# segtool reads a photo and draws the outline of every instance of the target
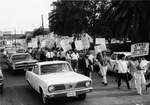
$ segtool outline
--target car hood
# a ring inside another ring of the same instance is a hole
[[[88,77],[81,74],[80,74],[73,72],[64,72],[60,73],[55,73],[43,75],[42,74],[41,79],[49,85],[54,84],[66,84],[64,83],[68,84],[66,83],[72,83],[80,81],[85,81],[90,80],[92,79]]]
[[[12,61],[12,63],[19,64],[26,63],[30,63],[37,62],[37,60],[29,59],[30,60],[18,61],[14,62],[16,61]]]

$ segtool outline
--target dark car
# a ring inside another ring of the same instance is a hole
[[[31,55],[28,53],[15,53],[17,54],[12,54],[9,60],[11,68],[12,73],[14,74],[14,72],[18,70],[22,70],[26,71],[27,70],[31,70],[33,66],[36,62],[39,62],[37,60],[33,59]]]

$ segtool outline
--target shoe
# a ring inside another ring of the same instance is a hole
[[[103,84],[106,86],[109,84],[105,83]]]
[[[105,84],[103,81],[102,84]]]

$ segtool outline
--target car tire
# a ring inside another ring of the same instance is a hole
[[[48,100],[45,96],[42,90],[41,94],[43,103],[46,105],[48,104]]]
[[[78,99],[81,100],[85,100],[86,96],[86,94],[80,94],[79,96],[78,94]]]

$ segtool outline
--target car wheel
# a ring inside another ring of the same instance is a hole
[[[86,96],[86,94],[82,94],[78,95],[79,100],[85,100]]]
[[[47,99],[44,94],[42,90],[41,96],[42,94],[42,100],[45,105],[47,104]]]

